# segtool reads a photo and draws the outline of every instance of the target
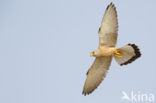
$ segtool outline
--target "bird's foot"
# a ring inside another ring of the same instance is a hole
[[[114,56],[118,57],[122,57],[121,53],[119,53],[118,51],[114,53]]]

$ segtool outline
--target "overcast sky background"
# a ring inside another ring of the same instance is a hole
[[[0,103],[129,103],[129,102],[121,100],[122,95],[122,91],[124,91],[130,95],[132,89],[136,92],[140,91],[142,93],[152,93],[156,95],[156,50],[156,0],[0,0]],[[94,58],[90,56],[90,52],[98,47],[98,32],[105,9],[111,1],[116,5],[119,22],[119,31],[117,47],[120,47],[129,43],[134,43],[138,45],[142,53],[142,57],[127,66],[120,66],[113,60],[108,74],[100,86],[89,96],[83,96],[82,93],[83,86],[86,78],[86,73],[94,60]]]

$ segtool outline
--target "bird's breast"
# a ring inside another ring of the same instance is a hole
[[[104,56],[111,56],[115,53],[116,49],[117,48],[111,47],[100,47],[99,50],[101,51],[101,55]]]

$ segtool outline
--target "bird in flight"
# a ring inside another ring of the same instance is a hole
[[[99,29],[99,48],[89,54],[91,54],[91,56],[95,57],[95,58],[94,62],[90,68],[87,73],[87,77],[85,82],[82,94],[85,95],[92,93],[99,85],[103,80],[105,78],[111,63],[112,59],[112,57],[114,57],[117,63],[121,65],[126,65],[132,62],[141,56],[140,50],[139,49],[137,45],[133,44],[128,44],[120,48],[117,48],[115,47],[116,45],[118,33],[118,24],[117,13],[116,8],[113,3],[110,3],[107,7],[104,14],[101,25]]]

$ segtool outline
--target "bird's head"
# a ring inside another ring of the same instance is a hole
[[[96,51],[92,51],[90,54],[90,55],[95,57],[100,56],[100,51],[98,50],[94,50]]]

